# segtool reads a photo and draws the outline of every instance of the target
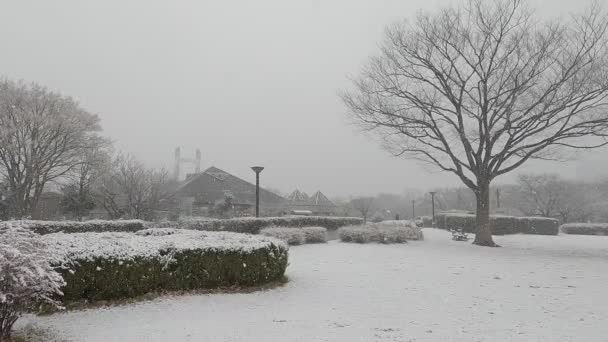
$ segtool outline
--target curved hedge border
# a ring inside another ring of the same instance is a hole
[[[570,223],[560,226],[560,231],[566,234],[591,235],[603,235],[608,236],[608,223]]]
[[[493,234],[498,235],[514,234],[521,233],[528,234],[551,235],[557,235],[559,231],[559,222],[557,219],[542,217],[524,217],[502,216],[490,216],[490,227]],[[435,216],[437,228],[444,229],[452,229],[456,228],[461,229],[468,233],[476,233],[476,216],[469,214],[460,214],[440,213]]]
[[[226,219],[190,218],[184,218],[178,222],[178,227],[184,229],[189,229],[211,231],[226,231],[243,233],[258,234],[261,229],[272,227],[322,227],[332,231],[344,226],[357,225],[363,224],[363,219],[352,217],[333,217],[311,216],[288,216],[286,217],[243,218]]]
[[[77,221],[48,221],[26,220],[20,220],[16,221],[6,221],[0,222],[0,227],[8,224],[13,225],[17,225],[23,228],[28,229],[38,234],[48,234],[61,232],[68,233],[101,232],[133,232],[145,229],[145,225],[144,221],[138,220],[115,220],[111,221],[105,220]]]
[[[203,289],[237,286],[256,286],[279,280],[283,277],[288,261],[288,247],[281,241],[265,237],[230,233],[210,232],[201,232],[166,228],[144,230],[136,234],[128,233],[83,233],[65,234],[61,233],[45,235],[44,239],[52,250],[57,251],[57,256],[53,263],[63,276],[67,284],[63,289],[65,301],[92,300],[103,300],[134,297],[151,292],[165,291]]]

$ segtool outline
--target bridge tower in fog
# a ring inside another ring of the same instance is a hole
[[[187,164],[194,165],[195,173],[200,173],[201,169],[201,154],[200,149],[197,148],[195,154],[195,158],[181,158],[181,151],[180,147],[176,147],[174,154],[174,179],[179,181],[180,177],[181,168],[182,164]]]

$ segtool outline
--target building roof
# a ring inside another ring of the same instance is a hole
[[[310,204],[313,205],[318,206],[331,207],[335,206],[333,202],[328,199],[324,194],[319,191],[317,191],[310,199]]]
[[[223,199],[228,195],[232,196],[233,203],[239,205],[255,205],[255,185],[248,182],[227,172],[215,167],[211,167],[200,173],[192,175],[177,188],[176,195],[181,196],[195,197],[195,202],[211,204]],[[260,187],[260,205],[270,207],[276,207],[284,204],[285,200],[284,198]]]
[[[310,200],[310,198],[307,194],[296,189],[287,197],[288,202],[299,203],[304,203],[308,204]]]

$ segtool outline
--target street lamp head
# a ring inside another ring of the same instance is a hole
[[[430,191],[429,194],[434,195],[436,194],[436,191]]]
[[[260,173],[264,168],[265,167],[258,166],[254,166],[250,168],[256,173]]]

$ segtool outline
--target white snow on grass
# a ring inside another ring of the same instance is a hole
[[[503,248],[476,247],[467,242],[452,242],[450,232],[424,228],[425,240],[393,245],[369,244],[363,245],[336,242],[295,247],[290,250],[289,283],[281,288],[248,294],[218,294],[165,297],[137,304],[63,313],[26,319],[21,324],[33,323],[50,329],[74,341],[303,341],[587,341],[606,341],[608,337],[608,299],[606,288],[608,281],[608,237],[563,235],[555,236],[511,235],[494,238]]]

